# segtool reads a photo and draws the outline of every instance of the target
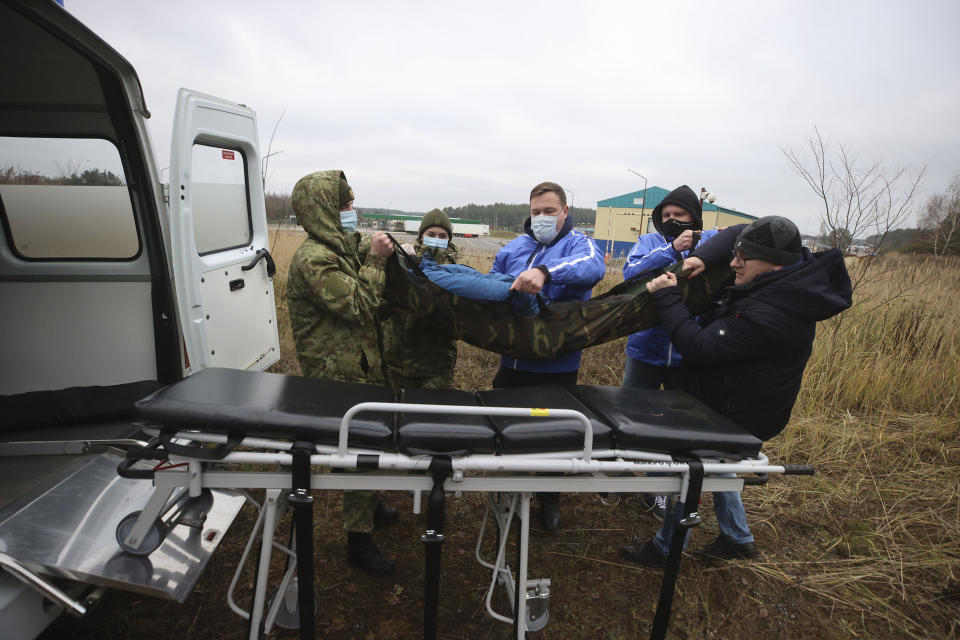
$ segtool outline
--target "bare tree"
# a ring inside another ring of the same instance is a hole
[[[925,166],[912,173],[905,168],[884,165],[882,159],[861,165],[850,148],[840,143],[834,152],[815,127],[814,132],[808,139],[806,153],[800,153],[789,148],[781,150],[794,168],[811,188],[821,203],[821,221],[834,247],[848,253],[856,239],[872,237],[871,245],[864,248],[871,254],[880,250],[889,232],[903,224],[911,214],[925,171]]]
[[[268,145],[267,152],[261,159],[261,173],[262,187],[265,193],[265,204],[269,204],[270,200],[266,195],[266,183],[268,180],[269,163],[272,156],[282,153],[282,151],[273,152],[272,147],[279,125],[285,114],[285,107],[274,125]],[[275,251],[276,244],[280,228],[283,221],[282,217],[278,217],[274,234],[274,238],[270,248],[271,252]]]
[[[266,186],[266,183],[269,178],[268,173],[270,158],[275,155],[282,153],[282,151],[272,152],[272,147],[279,125],[285,114],[285,107],[280,116],[275,123],[267,148],[267,153],[261,158],[261,171],[262,185],[265,192]]]
[[[928,243],[935,256],[946,255],[960,253],[960,171],[953,178],[945,193],[934,194],[927,202],[925,209],[920,218],[920,226],[923,231],[924,240]]]
[[[847,265],[855,293],[860,287],[889,275],[893,262],[872,259],[883,247],[889,233],[906,222],[913,210],[926,167],[913,171],[877,160],[864,164],[859,161],[850,147],[839,143],[834,150],[816,126],[807,141],[805,152],[781,148],[787,159],[816,195],[820,203],[821,228],[830,245],[850,254],[856,241],[871,238],[869,245],[862,247],[868,258]],[[919,283],[895,285],[883,299],[858,300],[855,296],[854,307],[866,304],[857,315],[869,312],[904,294]],[[834,327],[838,330],[846,314],[840,314]]]

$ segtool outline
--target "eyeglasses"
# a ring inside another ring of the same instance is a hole
[[[731,253],[730,258],[731,262],[739,261],[740,262],[745,263],[750,260],[755,259],[738,251],[734,250]]]

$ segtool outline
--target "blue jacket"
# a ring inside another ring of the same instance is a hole
[[[549,280],[543,288],[542,294],[551,301],[574,300],[589,300],[592,288],[605,274],[603,256],[592,239],[573,229],[572,218],[568,215],[558,236],[550,244],[543,244],[536,240],[531,231],[529,217],[524,226],[525,234],[516,238],[506,245],[497,253],[490,273],[500,273],[515,277],[524,271],[543,265],[549,273]],[[581,352],[577,351],[554,360],[525,360],[503,356],[501,362],[502,366],[522,371],[541,373],[562,373],[579,369]]]
[[[421,271],[431,282],[456,295],[474,300],[487,301],[511,301],[515,312],[522,316],[533,316],[539,313],[536,296],[510,290],[514,277],[502,274],[485,274],[465,265],[455,264],[437,264],[425,251],[420,263]]]
[[[637,242],[631,250],[623,269],[624,280],[654,269],[665,267],[688,257],[689,251],[678,252],[672,247],[673,238],[656,233],[649,233],[639,237]],[[628,357],[656,366],[680,366],[681,354],[676,352],[665,329],[660,325],[652,328],[632,334],[628,340],[626,352]],[[717,234],[717,230],[704,230],[698,245]]]

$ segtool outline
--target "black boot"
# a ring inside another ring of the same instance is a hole
[[[385,555],[375,544],[370,533],[348,532],[348,562],[354,566],[370,574],[380,576],[388,576],[394,571],[395,562]]]
[[[397,509],[378,500],[373,518],[375,530],[399,521],[399,513]]]
[[[647,567],[662,569],[666,567],[667,558],[662,555],[652,540],[644,544],[640,540],[635,538],[632,544],[625,546],[621,548],[621,555],[626,559]]]
[[[540,515],[541,523],[544,529],[551,532],[559,530],[562,524],[559,506],[559,494],[554,492],[536,493],[540,508]]]
[[[693,552],[701,560],[699,561],[708,563],[715,560],[754,559],[760,555],[755,543],[753,541],[745,543],[735,543],[724,535],[721,534],[704,547]]]

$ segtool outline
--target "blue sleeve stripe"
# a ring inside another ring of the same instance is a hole
[[[667,246],[663,246],[652,250],[648,253],[641,257],[635,260],[630,261],[628,257],[627,267],[628,266],[632,267],[637,265],[643,260],[650,257],[653,254],[657,252],[663,252],[667,250]]]

